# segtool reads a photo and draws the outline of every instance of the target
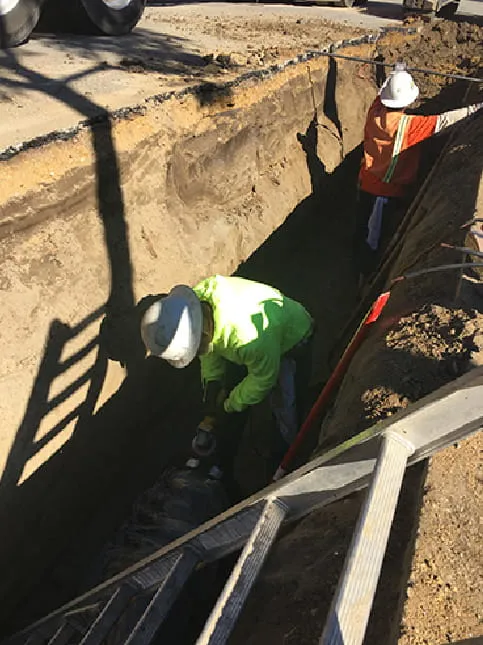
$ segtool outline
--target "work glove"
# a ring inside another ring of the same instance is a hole
[[[205,417],[205,419],[199,424],[192,442],[192,450],[196,456],[204,458],[212,456],[216,449],[216,437],[214,433],[214,418],[210,417]]]
[[[223,431],[224,426],[227,414],[224,409],[224,403],[226,395],[222,382],[218,381],[213,381],[206,384],[203,397],[205,413],[205,417],[201,422],[198,427],[192,442],[192,450],[196,459],[205,459],[213,456],[216,450],[216,435]]]
[[[216,436],[223,432],[223,429],[227,422],[229,416],[226,412],[222,404],[214,412],[214,414],[205,416],[198,426],[195,436],[192,443],[192,447],[196,454],[200,456],[209,456],[213,454],[216,448]]]

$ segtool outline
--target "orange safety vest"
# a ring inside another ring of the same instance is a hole
[[[360,188],[364,191],[377,196],[390,197],[401,197],[405,195],[407,188],[415,181],[418,171],[420,156],[420,146],[417,145],[434,134],[436,128],[438,115],[422,116],[408,115],[401,111],[390,111],[382,103],[378,96],[369,110],[364,131],[364,155],[359,176]]]

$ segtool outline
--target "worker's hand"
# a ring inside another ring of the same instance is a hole
[[[191,444],[194,453],[199,457],[210,457],[216,451],[216,438],[213,432],[213,429],[205,425],[204,427],[203,422],[198,426],[195,435]]]
[[[212,455],[216,448],[216,436],[223,432],[224,427],[227,421],[228,416],[222,403],[212,415],[207,415],[201,422],[198,427],[194,438],[192,444],[193,451],[199,456],[204,457]]]

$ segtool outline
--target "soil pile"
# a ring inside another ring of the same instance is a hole
[[[464,22],[459,23],[441,20],[434,24],[418,23],[419,32],[409,39],[399,34],[390,34],[381,39],[378,45],[378,54],[388,62],[404,61],[410,67],[433,70],[441,73],[466,75],[480,78],[482,69],[481,46],[483,39],[483,26]],[[414,72],[414,76],[420,89],[420,104],[441,93],[431,104],[432,112],[448,109],[448,96],[457,96],[461,102],[460,92],[463,81],[455,83],[454,80],[437,76]]]
[[[209,16],[202,12],[191,12],[187,15],[167,16],[159,11],[147,9],[146,20],[155,23],[161,23],[168,33],[176,34],[176,38],[197,41],[201,46],[199,50],[208,62],[212,62],[222,68],[242,66],[255,67],[281,61],[295,56],[306,50],[323,48],[335,42],[368,34],[368,30],[317,18],[305,18],[295,15],[274,16],[261,14],[248,15],[241,11],[239,16],[229,12],[221,12],[215,16]]]
[[[465,372],[474,352],[483,352],[483,341],[482,320],[476,311],[454,310],[437,304],[428,304],[419,311],[401,318],[385,337],[385,345],[378,353],[378,360],[385,375],[385,384],[366,391],[361,398],[364,409],[363,420],[369,419],[374,423],[388,417],[442,385]],[[423,375],[413,368],[420,362],[427,365]],[[360,425],[367,425],[365,421]]]

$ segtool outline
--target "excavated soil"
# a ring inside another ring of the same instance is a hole
[[[227,66],[261,66],[289,58],[303,51],[324,48],[327,43],[367,34],[367,29],[347,24],[342,24],[319,18],[304,17],[300,15],[249,15],[241,10],[238,16],[233,16],[232,11],[220,12],[215,16],[200,12],[191,12],[187,15],[176,15],[168,17],[161,12],[148,9],[145,20],[162,24],[168,31],[188,40],[200,40],[203,44],[203,54],[216,65]]]
[[[433,70],[437,72],[481,77],[481,44],[483,40],[483,26],[462,22],[458,23],[442,20],[432,24],[418,22],[409,24],[419,27],[419,32],[412,37],[410,46],[406,39],[394,33],[388,38],[382,39],[378,45],[378,54],[391,61],[400,59],[405,61],[409,67]],[[448,94],[455,91],[455,85],[454,80],[415,72],[414,75],[420,89],[420,103],[424,101],[426,97],[441,93],[441,97],[433,102],[433,108],[435,112],[448,108],[446,102]]]
[[[481,433],[478,437],[471,438],[443,452],[431,461],[425,483],[423,506],[419,520],[419,531],[416,554],[413,559],[407,589],[399,645],[427,645],[459,642],[463,639],[471,639],[468,644],[479,645],[483,642],[482,585],[483,552],[480,519],[483,502],[481,482],[481,455],[483,444]]]

